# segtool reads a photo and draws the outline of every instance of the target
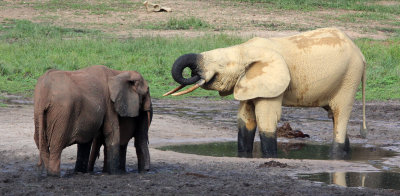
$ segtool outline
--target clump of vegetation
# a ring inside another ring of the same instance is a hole
[[[138,26],[141,28],[147,29],[164,30],[184,30],[193,29],[197,30],[204,29],[210,29],[214,28],[211,25],[204,21],[200,19],[194,17],[191,17],[182,19],[174,18],[170,18],[167,22],[163,22],[154,24],[149,24]]]

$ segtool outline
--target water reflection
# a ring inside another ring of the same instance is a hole
[[[330,145],[315,144],[297,143],[285,143],[281,142],[283,143],[278,143],[278,158],[295,159],[304,159],[329,160]],[[168,150],[185,153],[210,156],[223,157],[237,157],[237,142],[216,142],[214,143],[198,144],[182,145],[168,146],[159,148],[162,150]],[[388,157],[396,156],[398,154],[395,152],[375,147],[365,147],[361,145],[352,145],[350,154],[349,159],[354,161],[363,160],[378,160],[383,158]],[[253,153],[253,157],[257,158],[261,158],[262,154],[260,150],[260,142],[255,142],[254,147]]]
[[[374,188],[393,189],[400,190],[400,173],[388,172],[373,172],[369,173],[351,172],[335,172],[331,173],[327,173],[305,174],[300,174],[297,176],[301,179],[304,179],[314,181],[323,182],[329,184],[335,184],[340,186],[349,187],[365,187]]]

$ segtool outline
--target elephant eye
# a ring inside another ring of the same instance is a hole
[[[135,81],[133,80],[128,82],[130,86],[131,84],[132,86],[135,85]]]

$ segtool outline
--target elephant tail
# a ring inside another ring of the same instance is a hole
[[[365,96],[366,78],[366,63],[364,59],[364,68],[362,78],[362,113],[363,122],[360,129],[360,134],[362,138],[366,138],[368,130],[367,128],[366,117],[366,109]]]

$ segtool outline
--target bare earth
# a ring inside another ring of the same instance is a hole
[[[313,195],[317,193],[323,195],[399,195],[400,191],[385,189],[355,188],[349,188],[297,179],[296,174],[301,173],[332,172],[348,171],[357,172],[371,172],[380,170],[364,162],[308,160],[270,159],[257,158],[253,159],[203,156],[177,153],[170,151],[162,151],[154,148],[165,145],[187,143],[197,143],[215,141],[231,141],[236,139],[235,117],[231,116],[238,103],[234,101],[217,101],[196,98],[181,101],[167,100],[154,100],[155,113],[150,132],[151,171],[146,174],[138,174],[136,168],[136,157],[132,141],[128,148],[127,163],[128,173],[124,175],[109,175],[101,173],[102,156],[96,164],[96,174],[72,174],[76,155],[76,145],[69,147],[62,152],[62,178],[46,177],[38,177],[35,165],[38,159],[38,151],[33,140],[33,105],[18,105],[0,109],[0,191],[0,195],[33,194],[55,195],[64,194],[84,195],[105,194],[130,194],[139,195],[146,194],[159,195],[163,194],[172,195],[180,194],[211,195]],[[361,105],[356,102],[348,130],[351,143],[359,143],[380,146],[400,152],[400,122],[395,119],[400,119],[400,101],[391,101],[389,102],[370,102],[367,106],[367,115],[370,132],[367,139],[360,139],[358,132],[361,118]],[[320,121],[315,119],[326,118],[326,112],[319,108],[284,108],[282,117],[283,121],[289,121],[294,129],[300,129],[312,137],[308,139],[296,139],[301,142],[309,142],[330,143],[332,138],[332,123],[328,121]],[[172,112],[178,108],[188,108],[206,111],[203,118],[194,119],[191,117]],[[272,160],[288,164],[286,168],[274,167],[258,167],[264,163]],[[400,157],[394,157],[385,161],[386,165],[398,170],[400,166]],[[294,142],[292,139],[279,138],[280,141]]]
[[[216,101],[208,99],[191,98],[184,100],[154,100],[155,115],[150,130],[151,171],[146,174],[137,174],[136,157],[133,143],[128,147],[127,164],[129,171],[126,175],[109,175],[98,172],[91,174],[70,174],[75,162],[76,152],[76,144],[63,151],[61,163],[63,178],[58,178],[38,176],[35,165],[38,160],[38,152],[33,139],[33,105],[11,105],[0,108],[0,195],[96,195],[100,194],[145,195],[175,195],[182,194],[207,195],[400,195],[400,191],[368,188],[349,188],[297,179],[296,174],[303,173],[356,171],[371,172],[380,170],[367,162],[273,159],[252,159],[202,156],[157,150],[156,147],[173,144],[210,142],[217,141],[235,141],[237,136],[235,111],[238,105],[237,101]],[[258,4],[250,4],[205,0],[198,1],[188,0],[173,0],[151,1],[173,9],[171,13],[147,13],[141,0],[132,0],[137,3],[130,9],[122,9],[118,11],[109,11],[105,14],[97,14],[85,9],[67,9],[45,10],[35,7],[48,0],[33,0],[17,1],[5,0],[0,2],[0,23],[10,19],[23,19],[65,27],[88,29],[95,29],[121,37],[156,36],[178,36],[193,37],[202,35],[223,33],[247,37],[258,36],[265,37],[293,35],[301,29],[305,30],[320,27],[336,26],[354,38],[367,37],[377,39],[385,39],[393,36],[393,32],[376,30],[376,28],[400,28],[394,25],[400,19],[399,15],[384,21],[344,21],[339,19],[347,14],[358,14],[354,11],[342,10],[319,10],[310,12],[286,11],[272,11]],[[367,139],[360,139],[359,130],[361,122],[361,105],[356,101],[348,129],[350,142],[380,146],[400,153],[400,101],[389,101],[385,102],[369,102],[367,106],[367,119],[370,132]],[[293,142],[315,142],[329,144],[332,140],[332,122],[326,120],[327,113],[321,108],[284,108],[281,122],[289,122],[294,129],[298,129],[310,135],[309,139],[290,139],[279,138],[280,141]],[[152,30],[140,28],[140,26],[165,22],[172,18],[187,18],[193,16],[213,25],[213,29],[199,30]],[[396,171],[400,171],[400,157],[387,159],[384,164]],[[264,163],[271,160],[286,163],[289,167],[258,167]],[[382,6],[398,5],[398,1],[378,1]],[[100,172],[103,160],[101,156],[96,165],[96,170]],[[192,114],[179,113],[178,108],[182,108]],[[99,1],[86,0],[94,4]]]

